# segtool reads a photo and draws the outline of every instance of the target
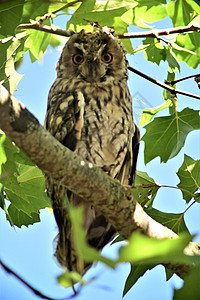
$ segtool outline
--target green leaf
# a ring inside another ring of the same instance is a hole
[[[184,111],[178,112],[170,116],[156,118],[150,123],[145,126],[146,132],[142,139],[145,143],[144,157],[145,163],[147,163],[156,157],[160,155],[161,162],[167,162],[171,158],[175,157],[179,152],[184,145],[187,134],[192,131],[200,128],[200,121],[199,112],[185,107]]]
[[[165,226],[172,230],[179,235],[179,234],[184,232],[189,234],[189,232],[186,226],[184,219],[184,213],[175,214],[173,213],[168,213],[162,212],[156,209],[152,208],[147,208],[149,209],[145,209],[145,212],[155,220]]]
[[[147,38],[143,41],[143,45],[147,45],[144,55],[147,60],[153,62],[151,63],[155,63],[158,65],[160,64],[161,60],[165,60],[166,58],[165,48],[162,46],[161,41],[160,43],[157,39]]]
[[[198,263],[195,268],[192,269],[188,275],[184,277],[184,283],[182,288],[174,291],[174,295],[173,299],[176,300],[190,299],[197,300],[199,299],[199,291],[200,273],[200,260],[198,256]]]
[[[4,186],[4,190],[6,195],[6,199],[10,201],[11,203],[8,209],[10,216],[16,226],[33,224],[34,220],[38,222],[39,218],[38,213],[40,209],[51,206],[50,201],[46,194],[45,190],[45,186],[44,177],[40,169],[39,169],[30,162],[9,139],[4,136],[6,135],[1,135],[0,140],[0,158],[1,174],[0,181]]]
[[[168,99],[165,103],[159,106],[153,108],[147,109],[142,110],[142,112],[139,126],[141,126],[151,121],[155,115],[156,114],[160,111],[170,106],[172,103],[170,99]]]
[[[12,227],[14,225],[13,221],[10,215],[8,210],[7,209],[5,202],[4,193],[4,188],[2,184],[0,182],[0,207],[5,211],[7,219],[10,223]]]
[[[33,224],[37,222],[40,222],[40,218],[39,213],[33,212],[32,211],[29,215],[23,211],[18,209],[15,205],[11,204],[8,208],[9,219],[7,215],[8,222],[9,221],[11,226],[15,225],[20,228],[24,225],[24,226],[28,226]]]
[[[4,1],[6,2],[0,4],[0,39],[6,38],[6,37],[10,36],[14,36],[16,27],[20,24],[20,21],[22,17],[23,13],[23,7],[25,0],[17,0],[13,1]]]
[[[174,239],[165,239],[161,240],[150,238],[139,233],[140,232],[136,232],[131,235],[128,243],[119,249],[119,256],[118,260],[120,261],[143,265],[155,264],[166,263],[177,263],[192,264],[190,258],[183,253],[184,248],[187,246],[191,238],[188,234],[181,234],[180,238]]]
[[[166,4],[165,3],[165,1],[145,0],[139,0],[137,5],[134,10],[133,23],[137,26],[144,28],[150,28],[143,22],[147,23],[151,23],[150,24],[159,20],[163,19],[168,16],[167,15],[166,7],[160,3]]]
[[[178,61],[183,61],[187,63],[189,67],[197,68],[200,63],[200,43],[198,31],[185,34],[179,34],[176,39],[176,42],[172,42],[171,45],[175,54],[176,54]],[[174,8],[170,10],[173,14],[172,19],[174,23],[174,26],[182,25],[186,25],[199,24],[200,20],[199,12],[200,8],[194,1],[190,0],[184,2],[182,7],[180,3],[183,1],[176,1],[176,3],[169,2],[168,6]],[[176,15],[180,10],[183,14]],[[195,7],[195,12],[194,10]]]
[[[66,270],[66,271],[62,273],[62,274],[57,277],[57,279],[60,285],[61,285],[66,288],[73,286],[74,284],[79,282],[82,285],[86,283],[86,281],[83,281],[81,275],[76,272],[70,272]]]
[[[178,176],[180,180],[180,182],[178,185],[179,189],[182,191],[183,197],[186,201],[187,202],[188,202],[195,196],[194,193],[199,189],[200,183],[200,160],[195,161],[190,157],[186,155],[184,155],[184,161],[177,173]]]
[[[193,32],[193,33],[182,35],[177,36],[176,41],[177,42],[172,44],[173,48],[173,52],[175,53],[178,60],[179,62],[184,61],[188,66],[192,68],[196,68],[199,66],[200,62],[200,46],[199,35],[197,32]]]
[[[41,31],[33,30],[31,33],[31,34],[26,41],[26,46],[29,50],[29,52],[31,60],[32,63],[39,59],[43,55],[47,48],[50,42],[51,38],[50,34]]]
[[[123,296],[127,295],[126,294],[133,286],[137,281],[138,279],[144,275],[146,271],[150,270],[156,265],[131,265],[131,270],[126,280],[126,281],[123,292]]]
[[[0,41],[0,49],[1,47],[0,56],[0,81],[5,80],[5,81],[4,85],[11,94],[16,90],[16,86],[23,76],[23,75],[18,74],[15,70],[14,64],[15,60],[14,58],[17,50],[21,44],[19,40],[16,38],[17,39],[7,40],[9,41],[4,40]]]
[[[79,208],[71,207],[70,208],[70,217],[72,224],[74,242],[80,261],[83,260],[87,262],[101,261],[113,268],[114,268],[116,264],[117,263],[101,255],[100,254],[96,249],[88,245],[86,241],[86,233],[83,228],[83,207],[77,207]]]
[[[171,101],[171,105],[169,107],[169,112],[172,116],[175,112],[176,114],[177,108],[177,100],[178,102],[176,95],[173,94],[169,91],[165,89],[164,89],[163,93],[164,99],[168,101],[169,100]],[[176,76],[175,73],[169,72],[168,71],[167,81],[174,81],[176,80]],[[176,84],[175,85],[174,83],[173,88],[176,88]],[[169,86],[171,86],[170,83]]]
[[[199,8],[198,6],[194,1],[190,0],[184,1],[186,0],[177,0],[179,1],[170,0],[168,3],[167,8],[168,14],[169,16],[172,20],[174,27],[183,26],[188,25],[197,14],[194,10],[194,8],[198,10],[199,12]]]
[[[135,188],[133,188],[132,192],[135,200],[141,204],[142,206],[146,205],[147,206],[152,205],[154,199],[160,186],[159,184],[154,181],[151,177],[149,177],[147,173],[139,171],[137,171],[136,174],[135,184]]]
[[[126,24],[122,26],[122,20],[120,20],[121,16],[129,9],[133,8],[137,5],[136,1],[129,0],[123,1],[125,0],[119,1],[120,0],[100,1],[88,0],[89,1],[84,1],[81,5],[75,12],[70,19],[67,24],[67,29],[71,29],[77,32],[84,28],[86,30],[92,31],[93,30],[92,26],[88,22],[88,21],[92,22],[96,22],[102,26],[114,27],[116,32],[120,32],[120,30],[124,27],[128,25]],[[114,19],[118,17],[118,20]]]
[[[169,72],[171,73],[177,70],[180,72],[180,65],[178,63],[176,58],[171,50],[168,46],[165,46],[166,60],[168,62],[169,68]],[[171,46],[171,43],[170,44]]]

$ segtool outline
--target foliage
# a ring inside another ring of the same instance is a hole
[[[185,1],[181,0],[174,1],[156,0],[152,1],[144,0],[73,1],[67,0],[54,1],[28,0],[13,0],[9,1],[2,1],[0,5],[0,79],[11,93],[15,91],[21,76],[16,71],[16,66],[23,62],[23,54],[28,51],[32,62],[38,60],[45,52],[49,46],[56,47],[63,42],[63,37],[31,29],[17,30],[18,24],[27,23],[33,20],[37,21],[47,13],[52,13],[43,23],[43,25],[53,26],[54,18],[58,18],[61,12],[68,15],[66,29],[77,31],[84,29],[88,31],[96,30],[91,24],[95,22],[101,26],[114,27],[116,33],[127,33],[130,24],[145,29],[151,29],[155,22],[169,17],[174,27],[199,23],[199,16],[200,8],[198,1],[190,0]],[[138,171],[136,178],[136,186],[133,190],[134,197],[142,204],[151,217],[183,236],[177,241],[166,240],[162,241],[151,240],[136,233],[131,237],[127,245],[120,248],[118,259],[110,260],[100,255],[97,251],[90,248],[86,243],[84,233],[81,227],[81,211],[72,209],[71,213],[75,239],[80,258],[89,261],[101,261],[113,268],[121,262],[127,261],[131,262],[131,271],[127,279],[123,294],[125,295],[138,279],[149,269],[161,262],[183,262],[192,263],[181,252],[189,240],[188,230],[184,222],[184,212],[180,214],[171,214],[158,211],[152,207],[158,190],[164,187],[157,183],[145,173]],[[50,202],[46,195],[43,175],[39,169],[30,162],[8,138],[2,132],[0,139],[0,206],[5,212],[8,220],[12,226],[27,226],[39,221],[39,210],[46,207],[50,207]],[[142,138],[145,144],[144,159],[146,164],[159,155],[161,162],[165,162],[178,155],[184,146],[187,135],[192,131],[200,128],[199,112],[189,108],[177,111],[177,98],[165,91],[164,98],[160,105],[154,109],[144,108],[139,126],[144,126],[146,132]],[[183,34],[174,34],[163,40],[148,37],[142,40],[140,45],[133,51],[130,39],[122,40],[128,53],[135,54],[142,50],[146,59],[159,66],[162,60],[168,64],[168,80],[175,80],[175,73],[180,71],[179,61],[184,61],[191,68],[197,68],[200,62],[200,52],[199,33],[195,32]],[[187,203],[193,200],[200,203],[198,190],[200,182],[199,172],[200,162],[186,155],[177,173],[180,183],[175,187],[181,190],[184,199]],[[195,298],[198,292],[199,272],[200,263],[197,259],[197,267],[186,279],[183,288],[175,292],[174,299],[182,299],[182,295]],[[58,277],[59,283],[66,287],[71,286],[74,281],[86,284],[78,274],[66,272]],[[169,115],[154,118],[155,114],[169,107]]]

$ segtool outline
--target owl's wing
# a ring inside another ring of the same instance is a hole
[[[133,185],[135,181],[136,169],[138,155],[139,151],[140,139],[140,133],[139,129],[135,124],[135,130],[134,134],[132,138],[132,162],[131,171],[128,184],[131,186]]]
[[[67,81],[66,83],[66,87],[62,85],[66,82],[58,78],[53,85],[50,91],[48,99],[48,104],[46,117],[44,126],[54,137],[71,150],[74,151],[76,146],[77,140],[80,140],[81,130],[83,126],[84,100],[82,92],[73,92],[67,91]]]
[[[134,185],[135,178],[136,172],[137,159],[139,150],[140,134],[140,132],[138,128],[134,123],[133,126],[133,133],[129,132],[130,136],[130,139],[128,144],[127,147],[124,159],[118,174],[117,173],[116,177],[123,185],[130,185],[130,186]]]
[[[47,111],[44,127],[59,141],[65,146],[74,151],[76,147],[77,141],[80,139],[81,129],[83,125],[83,112],[84,108],[83,101],[83,97],[81,93],[73,92],[68,91],[68,87],[69,83],[62,79],[57,78],[52,87],[49,93]],[[50,177],[46,176],[47,195],[51,198],[53,208],[56,221],[60,232],[63,230],[63,227],[69,227],[68,223],[69,223],[66,210],[63,205],[63,201],[62,197],[66,196],[66,192],[69,199],[72,193],[68,191],[64,187],[59,185],[53,181]]]

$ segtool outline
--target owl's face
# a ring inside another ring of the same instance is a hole
[[[93,33],[86,33],[82,30],[81,32],[73,35],[68,41],[65,46],[57,67],[58,76],[65,78],[75,78],[81,79],[88,83],[103,82],[110,82],[114,80],[120,80],[127,79],[127,63],[125,55],[126,53],[121,43],[116,39],[110,36],[104,32],[100,31]]]

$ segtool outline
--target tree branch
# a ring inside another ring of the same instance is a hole
[[[128,238],[136,230],[141,232],[150,237],[159,239],[168,238],[177,238],[178,236],[171,230],[152,219],[132,197],[131,187],[122,186],[119,181],[113,179],[102,170],[96,167],[67,148],[60,143],[47,131],[41,126],[36,118],[19,102],[0,84],[0,127],[7,135],[27,156],[33,162],[46,174],[50,176],[61,184],[65,186],[74,193],[88,201],[104,214],[108,220],[124,238]],[[190,243],[185,251],[188,255],[199,254],[199,249],[197,243]]]
[[[199,96],[195,94],[190,93],[183,91],[175,89],[166,84],[159,81],[145,74],[130,66],[128,66],[128,69],[138,75],[155,84],[169,91],[173,94],[175,95],[177,94],[181,94],[190,97],[198,99],[200,99],[200,96]],[[194,75],[190,76],[193,77],[193,76]],[[180,79],[179,81],[181,81]]]
[[[0,264],[4,270],[8,273],[13,275],[15,277],[28,288],[36,295],[43,299],[52,300],[66,300],[71,299],[75,297],[75,294],[74,294],[71,296],[67,298],[61,299],[52,298],[46,295],[45,295],[38,290],[32,286],[20,276],[14,271],[10,268],[4,263],[2,262],[4,261],[0,260]]]
[[[180,27],[171,28],[158,30],[154,30],[143,32],[136,32],[120,34],[116,34],[116,35],[119,39],[136,38],[145,38],[147,37],[156,38],[159,36],[165,36],[173,34],[184,33],[195,32],[199,32],[200,30],[200,25],[195,24],[191,24],[191,25]]]
[[[200,25],[194,24],[186,26],[171,28],[159,30],[152,30],[144,32],[136,32],[120,34],[115,34],[116,37],[120,39],[137,38],[145,38],[149,37],[153,38],[157,38],[160,36],[165,36],[173,34],[183,33],[198,32],[200,31]],[[25,24],[21,24],[17,26],[17,29],[33,29],[46,32],[49,33],[69,37],[74,33],[73,31],[69,31],[69,32],[60,28],[44,25],[39,21],[33,21],[33,22]]]
[[[56,34],[62,36],[69,37],[73,35],[74,33],[75,32],[71,30],[67,31],[60,28],[59,28],[52,26],[43,25],[39,22],[37,21],[33,21],[33,22],[25,24],[21,24],[17,26],[17,29],[33,29],[45,32],[52,34]]]

